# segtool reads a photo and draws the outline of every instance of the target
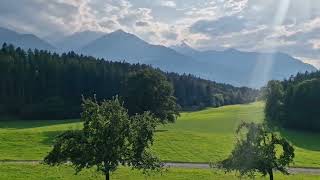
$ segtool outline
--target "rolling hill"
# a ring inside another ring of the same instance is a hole
[[[176,123],[159,126],[152,149],[158,154],[161,159],[165,161],[186,162],[216,162],[222,160],[228,156],[233,147],[235,135],[234,132],[239,124],[243,121],[259,123],[263,121],[264,114],[263,110],[264,102],[251,103],[253,104],[224,106],[219,108],[208,108],[202,111],[188,112],[181,113],[181,117],[179,117]],[[2,141],[0,145],[0,160],[41,160],[52,147],[52,143],[57,135],[67,130],[75,130],[82,127],[82,122],[75,120],[38,120],[30,121],[1,119],[0,124],[0,138]],[[320,161],[320,145],[318,141],[320,137],[320,133],[311,133],[287,130],[282,130],[281,134],[289,140],[295,147],[296,153],[294,166],[305,167],[320,167]]]

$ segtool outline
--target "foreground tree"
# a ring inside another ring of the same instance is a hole
[[[276,170],[285,174],[289,174],[286,167],[293,161],[294,155],[294,149],[287,141],[287,140],[267,130],[265,126],[259,124],[249,123],[242,123],[238,128],[236,132],[239,136],[235,147],[230,156],[226,159],[218,163],[218,167],[223,169],[227,172],[234,171],[240,172],[240,176],[245,176],[254,177],[256,172],[262,173],[263,177],[269,174],[270,180],[273,180],[273,170]],[[247,132],[244,135],[243,132]]]
[[[81,119],[84,123],[83,130],[73,131],[68,131],[60,135],[57,139],[51,152],[45,157],[44,162],[50,165],[59,165],[67,162],[71,162],[77,173],[86,168],[97,167],[97,170],[104,173],[107,180],[110,178],[110,173],[116,170],[119,165],[129,166],[136,169],[142,170],[145,172],[148,170],[161,170],[162,164],[158,158],[153,155],[148,149],[153,142],[153,137],[157,123],[157,121],[150,113],[146,112],[140,115],[129,116],[126,109],[122,105],[116,97],[113,100],[105,101],[100,104],[93,100],[89,99],[83,100],[83,111]]]
[[[169,83],[164,75],[157,71],[153,71],[146,69],[130,75],[126,83],[124,95],[125,99],[125,105],[128,109],[131,115],[136,113],[140,114],[146,111],[150,111],[154,116],[158,118],[161,123],[174,122],[176,118],[179,114],[178,108],[175,97],[173,95],[174,90],[173,89],[172,84]]]

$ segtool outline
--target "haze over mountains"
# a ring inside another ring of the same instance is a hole
[[[59,47],[60,51],[74,51],[78,50],[93,41],[99,38],[105,34],[101,32],[89,31],[85,31],[81,32],[77,32],[58,41],[53,44],[57,47]]]
[[[33,49],[40,49],[51,50],[55,50],[55,47],[43,40],[32,34],[24,34],[18,33],[14,31],[4,28],[0,27],[0,39],[1,43],[5,42],[9,44],[12,44],[18,47],[20,47],[26,49],[30,48]]]
[[[287,54],[278,52],[268,53],[246,52],[239,51],[235,49],[227,49],[223,51],[216,51],[212,50],[206,51],[198,51],[192,48],[185,43],[182,43],[181,45],[170,47],[183,54],[184,54],[195,59],[200,63],[205,63],[214,70],[212,71],[218,72],[216,77],[223,82],[227,82],[239,86],[244,85],[252,87],[260,87],[266,84],[268,80],[274,79],[281,80],[295,74],[299,72],[312,71],[316,71],[315,67],[309,64],[304,63],[301,61]]]
[[[233,49],[229,49],[222,51],[199,51],[192,48],[185,43],[170,48],[159,45],[153,45],[146,42],[134,35],[120,30],[107,34],[90,31],[79,32],[66,37],[59,41],[54,43],[55,47],[34,35],[29,35],[21,34],[0,27],[0,41],[10,43],[25,48],[33,48],[42,49],[60,52],[75,51],[75,52],[116,61],[116,60],[125,61],[132,63],[140,63],[149,64],[165,71],[181,73],[190,73],[203,78],[219,82],[228,83],[238,86],[261,87],[270,79],[282,79],[290,77],[298,72],[315,71],[316,68],[286,54],[277,52],[271,53],[244,52]]]

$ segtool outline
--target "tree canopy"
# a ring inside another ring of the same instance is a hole
[[[288,94],[286,98],[285,106],[286,120],[284,123],[284,127],[294,128],[298,128],[304,130],[320,131],[320,78],[318,79],[314,79],[306,80],[296,85],[288,90]]]
[[[320,72],[315,72],[313,73],[297,74],[294,78],[293,75],[290,79],[282,81],[270,81],[267,86],[264,90],[266,95],[266,100],[265,113],[267,122],[283,127],[288,128],[300,130],[310,131],[314,131],[319,132],[320,130],[320,86]]]
[[[140,114],[146,111],[149,111],[163,123],[168,122],[174,122],[176,118],[179,114],[178,108],[176,103],[176,99],[173,95],[173,88],[171,84],[167,81],[165,76],[159,72],[147,70],[143,70],[136,73],[131,74],[128,79],[125,86],[124,91],[124,99],[125,105],[128,109],[130,114]]]
[[[150,152],[149,148],[153,142],[153,137],[158,120],[148,112],[137,114],[133,116],[129,116],[127,110],[123,107],[117,97],[112,100],[104,101],[100,104],[90,98],[83,101],[83,110],[81,118],[84,126],[82,130],[72,131],[68,131],[62,134],[57,138],[52,151],[45,157],[44,162],[50,165],[58,165],[62,163],[71,162],[75,168],[76,172],[78,172],[85,168],[95,167],[106,175],[106,179],[109,179],[110,173],[116,170],[119,165],[128,166],[146,171],[147,170],[161,170],[162,164],[159,159]]]
[[[242,123],[237,130],[238,137],[237,142],[230,156],[226,159],[218,163],[218,167],[223,169],[227,172],[231,171],[235,171],[239,172],[242,177],[246,175],[251,177],[255,176],[255,173],[258,172],[265,176],[268,174],[271,180],[273,179],[273,171],[276,170],[285,174],[289,174],[286,168],[293,160],[294,156],[294,149],[287,141],[287,140],[272,132],[267,129],[264,125],[251,123]]]
[[[269,81],[266,88],[264,89],[266,97],[267,97],[266,100],[265,110],[266,120],[271,123],[276,123],[280,121],[283,117],[282,111],[281,110],[283,107],[284,90],[282,85],[281,82],[277,81]]]

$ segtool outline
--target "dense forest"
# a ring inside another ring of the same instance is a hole
[[[320,132],[320,71],[316,72],[310,73],[300,73],[295,76],[293,76],[286,80],[282,81],[270,81],[265,89],[266,101],[266,106],[265,110],[266,114],[266,118],[270,123],[282,126],[282,127],[296,129],[300,130],[315,131]]]
[[[81,97],[91,97],[95,94],[98,100],[109,99],[116,95],[122,96],[123,91],[127,86],[127,80],[131,74],[146,69],[158,72],[166,76],[166,79],[172,83],[174,90],[174,95],[178,103],[182,109],[191,110],[210,106],[215,107],[229,104],[244,103],[254,101],[259,92],[249,88],[238,88],[230,85],[217,83],[210,81],[201,79],[191,75],[180,75],[173,73],[166,73],[143,64],[131,64],[124,62],[114,62],[87,56],[79,55],[73,52],[58,54],[36,49],[25,51],[20,48],[16,48],[11,45],[3,44],[0,53],[0,115],[5,116],[15,116],[25,119],[49,119],[72,118],[79,117],[80,111]]]

